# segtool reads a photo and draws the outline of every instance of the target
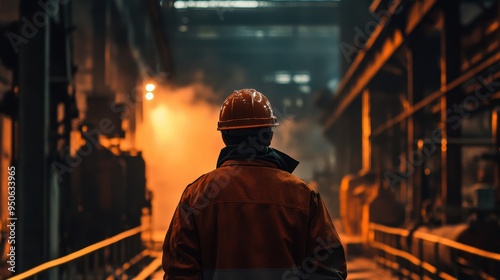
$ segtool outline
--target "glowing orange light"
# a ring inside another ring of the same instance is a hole
[[[153,93],[149,91],[150,92],[147,92],[145,96],[146,100],[152,100],[154,98],[154,94]]]
[[[154,90],[155,90],[156,86],[153,84],[150,83],[145,86],[146,91],[150,92]]]
[[[420,138],[417,142],[417,146],[419,150],[422,150],[424,143],[425,142],[421,139]]]
[[[447,141],[446,139],[442,139],[441,144],[441,148],[442,152],[446,152],[447,150]]]

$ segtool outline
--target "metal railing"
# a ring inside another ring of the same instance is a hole
[[[374,251],[376,261],[383,266],[390,269],[396,274],[403,278],[410,279],[460,279],[498,279],[500,276],[500,254],[487,251],[448,239],[427,233],[417,231],[412,234],[408,229],[394,228],[372,223],[369,227],[369,245]]]
[[[32,279],[98,279],[100,280],[109,278],[114,279],[113,275],[123,264],[137,261],[140,257],[144,255],[141,237],[141,233],[149,229],[149,226],[139,226],[116,235],[64,256],[39,265],[29,270],[9,278],[9,280]]]

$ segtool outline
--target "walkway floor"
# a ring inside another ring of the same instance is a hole
[[[348,280],[361,280],[365,279],[376,280],[396,280],[398,278],[390,273],[390,271],[382,269],[381,267],[377,265],[373,259],[365,256],[350,256],[348,248],[347,264],[348,270]],[[157,251],[155,254],[156,260],[148,267],[144,270],[142,275],[147,276],[145,277],[133,278],[135,279],[140,279],[162,280],[163,272],[160,267],[161,263],[161,251]],[[341,239],[346,247],[347,248],[351,247],[346,243],[357,243],[361,241],[352,236],[351,238],[341,235]],[[159,235],[154,238],[157,244],[161,240]],[[155,249],[160,249],[158,245]]]
[[[399,278],[392,276],[390,272],[379,267],[372,259],[365,257],[357,257],[355,258],[349,259],[347,264],[348,268],[348,280],[361,280],[365,279],[376,280],[395,280]],[[149,279],[154,280],[162,280],[163,272],[160,267],[156,267],[159,268],[151,275]],[[146,279],[145,277],[140,279]]]

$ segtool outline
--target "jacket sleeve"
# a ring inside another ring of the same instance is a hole
[[[329,214],[318,192],[313,192],[311,196],[310,209],[309,230],[306,251],[306,255],[309,256],[305,266],[303,268],[306,273],[310,275],[310,279],[322,279],[343,280],[347,278],[346,260],[343,246]]]
[[[163,279],[180,279],[185,280],[198,279],[202,278],[201,273],[200,252],[198,235],[193,215],[195,215],[192,208],[181,200],[175,211],[164,241],[163,248],[162,267],[165,273]]]

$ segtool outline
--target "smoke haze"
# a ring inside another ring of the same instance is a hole
[[[203,174],[214,169],[219,152],[224,146],[220,134],[216,129],[220,105],[211,102],[217,94],[201,83],[186,87],[159,87],[156,91],[154,99],[150,101],[144,100],[143,115],[143,121],[137,134],[139,146],[143,151],[144,157],[147,163],[147,185],[153,192],[153,226],[157,232],[163,234],[168,228],[173,213],[186,186]],[[332,150],[321,135],[321,129],[312,118],[303,118],[296,120],[294,115],[288,114],[285,109],[274,106],[275,112],[279,119],[281,125],[275,129],[275,135],[271,146],[288,154],[302,162],[293,174],[307,180],[311,180],[315,170],[323,169],[326,161],[332,159]]]
[[[218,107],[194,98],[199,95],[200,86],[193,86],[182,88],[157,88],[153,101],[144,101],[143,124],[140,128],[138,135],[139,144],[143,151],[147,166],[147,185],[153,192],[153,225],[155,229],[163,231],[167,229],[176,206],[185,187],[201,175],[210,171],[215,168],[216,160],[221,149],[224,145],[216,128],[218,117]]]

